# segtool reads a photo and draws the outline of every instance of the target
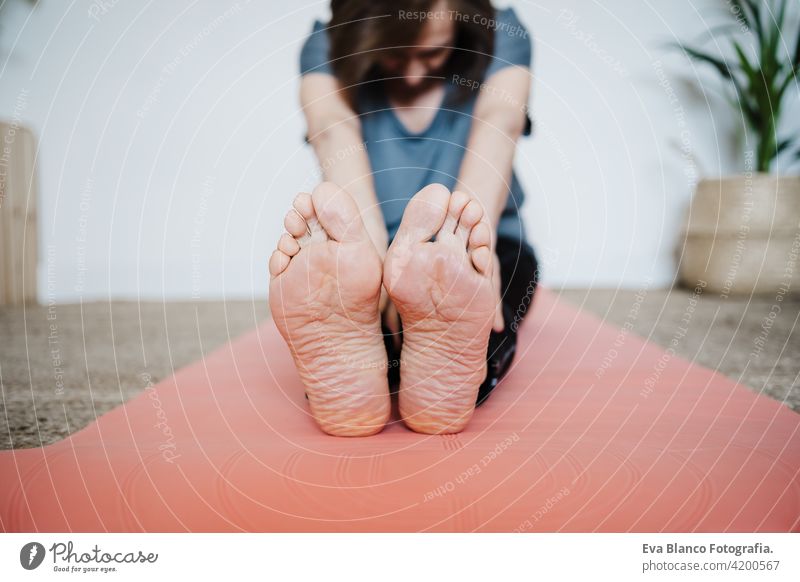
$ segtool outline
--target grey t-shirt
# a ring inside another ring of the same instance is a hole
[[[473,90],[467,99],[455,100],[458,80],[446,79],[444,101],[430,124],[424,131],[417,133],[409,132],[396,115],[383,92],[359,93],[357,100],[357,111],[378,197],[390,237],[395,235],[407,203],[414,194],[429,183],[440,183],[452,190],[455,184],[466,148],[472,124],[472,114],[480,89]],[[495,49],[484,76],[484,80],[506,66],[516,65],[526,67],[531,65],[532,44],[527,31],[518,19],[512,8],[496,11],[495,20],[489,23],[495,30]],[[329,42],[325,25],[316,20],[311,34],[305,42],[301,52],[300,65],[301,74],[314,73],[333,74],[329,58]],[[498,235],[515,240],[526,241],[525,232],[518,211],[524,201],[524,194],[516,175],[512,172],[507,203],[498,225]]]

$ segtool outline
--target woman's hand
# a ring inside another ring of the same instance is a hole
[[[496,253],[493,253],[494,263],[492,273],[493,284],[495,289],[496,307],[496,311],[493,326],[493,331],[500,333],[504,330],[505,325],[502,307],[502,289],[499,258]]]

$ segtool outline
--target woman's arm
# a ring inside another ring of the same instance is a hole
[[[311,73],[301,78],[300,98],[308,129],[308,139],[314,149],[323,173],[324,180],[332,182],[347,190],[355,199],[361,211],[366,228],[381,257],[385,256],[388,244],[388,235],[375,192],[369,160],[362,136],[360,123],[356,114],[347,103],[335,78],[327,74]]]
[[[517,140],[524,130],[526,121],[525,106],[529,100],[530,70],[524,67],[506,67],[491,76],[480,88],[481,93],[476,101],[472,129],[458,179],[457,188],[476,196],[482,203],[494,234],[507,201]]]
[[[467,148],[460,171],[456,188],[472,194],[482,203],[492,234],[492,249],[496,241],[496,230],[507,201],[517,140],[524,130],[526,120],[525,107],[528,101],[530,70],[526,67],[507,67],[495,73],[480,88],[481,93],[476,102],[472,127]],[[504,326],[502,311],[499,263],[495,254],[493,276],[497,298],[497,309],[493,329],[498,332],[502,331]]]
[[[300,98],[308,129],[308,139],[314,149],[322,171],[324,180],[332,182],[345,189],[352,195],[358,205],[367,231],[381,258],[385,258],[388,247],[388,234],[375,191],[370,164],[357,115],[347,103],[335,78],[328,74],[310,73],[301,78]],[[399,330],[399,319],[382,286],[379,308],[389,329],[395,332]]]

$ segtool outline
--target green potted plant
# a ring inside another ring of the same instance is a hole
[[[797,289],[800,279],[800,176],[784,174],[780,162],[786,167],[800,159],[800,136],[784,133],[781,122],[788,95],[796,98],[800,63],[800,30],[787,31],[787,9],[797,0],[727,0],[731,16],[737,21],[716,38],[727,40],[731,56],[719,56],[681,44],[677,45],[690,59],[713,68],[726,83],[735,114],[744,122],[745,168],[740,175],[702,179],[698,184],[689,211],[679,269],[682,282],[691,287],[701,284],[708,290],[724,294],[783,293]]]

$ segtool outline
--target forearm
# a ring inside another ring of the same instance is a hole
[[[482,203],[487,219],[490,223],[494,234],[507,201],[510,185],[516,142],[522,131],[519,123],[513,117],[505,118],[499,116],[482,120],[476,120],[461,167],[456,188],[474,195]]]
[[[369,160],[360,129],[357,124],[344,121],[329,126],[308,137],[313,147],[321,168],[324,180],[333,182],[349,192],[357,202],[367,229],[379,252],[384,253],[388,244],[388,235],[375,191]]]
[[[486,90],[479,96],[474,110],[473,125],[458,179],[457,187],[477,197],[484,207],[486,219],[492,228],[493,240],[501,216],[507,202],[517,141],[524,131],[527,119],[525,105],[528,101],[530,78],[530,70],[526,67],[507,67],[493,75],[485,82]]]

